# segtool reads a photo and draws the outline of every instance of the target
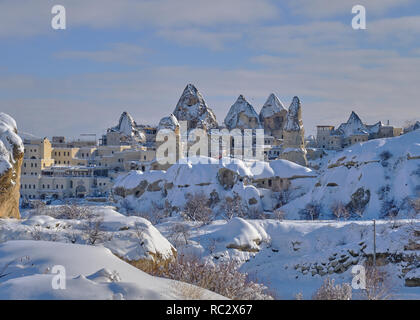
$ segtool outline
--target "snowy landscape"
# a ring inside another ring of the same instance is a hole
[[[420,300],[420,120],[419,91],[420,53],[420,1],[276,0],[98,0],[24,1],[0,0],[0,216],[0,301],[27,300],[156,300],[159,307],[170,304],[165,316],[199,317],[193,306],[216,305],[257,307],[246,316],[257,319],[258,305],[278,306],[280,300]],[[142,314],[152,308],[147,303],[134,306]],[[152,314],[160,318],[163,307]]]
[[[420,183],[420,129],[398,137],[374,140],[355,145],[340,152],[330,152],[316,163],[318,169],[304,167],[286,160],[260,161],[244,161],[232,158],[215,159],[203,157],[183,159],[166,170],[132,171],[120,174],[113,185],[113,191],[105,202],[93,202],[86,199],[57,199],[50,204],[34,199],[29,208],[21,208],[20,219],[0,219],[0,298],[6,299],[312,299],[327,278],[342,286],[353,283],[353,266],[372,264],[373,256],[384,281],[371,290],[349,289],[352,299],[419,299],[419,252],[420,230],[418,194]],[[194,264],[204,273],[220,269],[233,278],[236,273],[243,276],[237,291],[219,285],[220,278],[205,282],[185,274]],[[14,132],[17,125],[8,117],[2,114],[3,168],[12,169],[14,160],[9,151],[14,149],[10,141],[19,146],[22,142]],[[51,285],[54,278],[53,266],[65,266],[66,290],[54,290]],[[261,180],[279,177],[291,182],[287,188],[279,192],[261,186]],[[375,250],[373,219],[376,227]]]

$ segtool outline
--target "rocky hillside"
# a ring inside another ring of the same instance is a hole
[[[0,112],[0,217],[10,217],[19,218],[20,178],[21,165],[23,160],[24,147],[21,139],[17,134],[17,128],[15,120],[8,115]]]
[[[331,207],[340,202],[353,219],[375,219],[396,216],[401,218],[413,216],[415,210],[410,206],[410,202],[420,195],[420,129],[412,132],[395,138],[377,139],[362,143],[356,144],[340,152],[333,154],[329,160],[319,169],[319,176],[310,192],[284,206],[283,209],[288,213],[290,218],[300,219],[299,211],[309,204],[319,204],[321,208],[320,218],[333,218]]]

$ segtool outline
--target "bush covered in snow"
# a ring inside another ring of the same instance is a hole
[[[175,259],[163,261],[151,260],[131,262],[131,264],[152,275],[181,281],[201,287],[235,300],[270,300],[274,298],[267,292],[268,288],[262,284],[256,283],[250,280],[247,274],[238,271],[237,265],[234,261],[222,262],[218,264],[214,264],[201,260],[197,257],[189,255],[180,255]]]
[[[313,296],[313,300],[352,300],[352,287],[347,283],[341,284],[336,284],[334,279],[327,278],[322,285]]]

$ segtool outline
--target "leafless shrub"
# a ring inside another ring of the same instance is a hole
[[[352,288],[350,284],[346,283],[342,284],[343,285],[338,284],[336,285],[334,279],[326,278],[322,286],[316,291],[312,298],[314,300],[352,300]]]
[[[338,221],[339,220],[342,218],[345,220],[346,220],[349,218],[350,214],[349,210],[346,207],[341,201],[337,201],[332,205],[331,210]]]
[[[95,215],[91,215],[87,217],[87,218],[84,225],[83,230],[84,235],[89,245],[94,245],[99,242],[103,242],[103,241],[107,240],[106,233],[103,229],[103,222],[104,220],[102,216]]]
[[[38,225],[33,225],[30,230],[31,238],[36,241],[38,241],[42,240],[42,236],[43,232],[42,231],[42,227]]]
[[[278,208],[273,211],[273,215],[274,219],[281,221],[283,221],[284,220],[286,215],[285,212]]]
[[[187,201],[184,208],[182,214],[186,220],[197,221],[203,224],[208,224],[214,219],[213,211],[209,208],[208,203],[208,199],[204,193],[200,192],[193,195],[189,194],[186,195]]]
[[[272,195],[272,196],[277,203],[278,208],[279,207],[283,206],[289,202],[291,197],[290,193],[291,193],[290,189],[284,189],[276,193],[275,191]]]
[[[319,218],[321,211],[321,206],[320,204],[315,202],[311,202],[306,205],[305,208],[300,211],[300,215],[305,219],[315,220]]]
[[[181,281],[187,283],[212,291],[232,299],[245,300],[272,299],[272,296],[266,293],[267,287],[261,284],[250,281],[247,275],[238,271],[236,263],[232,261],[215,264],[205,262],[196,257],[180,255],[173,259],[162,262],[154,260],[131,262],[130,263],[144,271],[155,276],[163,277]]]
[[[173,283],[173,288],[180,294],[182,299],[185,300],[201,300],[205,299],[205,293],[206,293],[204,289],[190,284],[184,283],[175,283],[174,285]]]
[[[264,211],[261,208],[254,206],[250,208],[249,207],[247,214],[247,218],[252,219],[265,219]]]
[[[178,223],[174,224],[170,227],[169,234],[168,238],[174,243],[175,247],[179,247],[178,246],[183,244],[188,245],[188,240],[190,233],[190,227],[187,225],[183,223]]]
[[[137,212],[133,214],[133,215],[141,217],[146,219],[149,221],[154,225],[161,223],[163,219],[168,217],[171,216],[172,211],[172,207],[170,205],[168,201],[165,201],[165,204],[163,205],[153,201],[151,210],[146,212]]]
[[[57,218],[62,219],[78,219],[78,220],[91,218],[93,216],[93,212],[92,208],[85,206],[78,206],[74,204],[67,204],[62,206],[58,207],[57,211],[58,213]]]
[[[243,206],[241,197],[236,193],[235,192],[233,198],[231,197],[226,197],[224,201],[221,206],[222,213],[225,220],[228,221],[235,217],[245,217],[246,213],[244,206]]]
[[[388,272],[377,266],[376,267],[369,263],[364,264],[365,270],[365,274],[366,288],[364,291],[365,298],[368,300],[385,300],[390,299],[392,295],[391,290],[392,287],[391,282],[391,278]]]

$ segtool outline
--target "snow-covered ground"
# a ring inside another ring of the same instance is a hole
[[[82,245],[45,241],[22,240],[18,241],[10,241],[0,244],[0,265],[8,267],[3,271],[4,276],[0,278],[0,299],[110,299],[114,300],[129,299],[186,299],[181,288],[184,284],[174,281],[150,276],[113,255],[110,250],[102,247]],[[221,296],[202,289],[202,299],[219,299]],[[65,287],[59,287],[60,282],[55,279],[59,274],[65,276]],[[64,273],[59,269],[54,269],[55,265],[64,267]]]
[[[134,299],[182,299],[182,293],[174,291],[173,281],[154,278],[127,264],[116,256],[129,260],[149,258],[158,254],[165,258],[171,256],[176,248],[178,255],[192,254],[212,263],[233,260],[237,261],[241,271],[269,287],[279,299],[293,299],[299,292],[308,300],[327,277],[332,278],[340,283],[352,281],[351,268],[357,264],[363,264],[373,253],[373,221],[301,221],[255,220],[236,218],[229,221],[217,220],[207,225],[184,221],[179,217],[165,218],[162,223],[153,226],[146,220],[139,217],[126,216],[117,212],[110,206],[95,206],[90,209],[103,217],[100,229],[104,232],[93,246],[90,242],[86,219],[65,219],[42,215],[34,215],[32,211],[24,211],[22,220],[6,219],[0,220],[0,269],[10,263],[3,273],[7,277],[0,277],[0,298],[11,299],[28,299],[32,298],[53,299],[111,299],[115,298]],[[418,278],[419,263],[418,254],[420,220],[382,220],[377,222],[377,254],[389,262],[383,267],[388,272],[392,281],[393,298],[420,299],[420,287],[405,287],[405,281],[409,278]],[[67,290],[52,290],[51,285],[53,275],[50,269],[55,265],[62,265],[66,267]],[[189,231],[182,235],[174,233],[173,225],[185,225]],[[219,298],[205,290],[204,298]],[[354,289],[353,295],[356,299],[362,293]],[[184,235],[188,240],[185,244]]]
[[[108,207],[95,206],[90,208],[94,215],[102,217],[101,219],[61,219],[46,215],[34,215],[32,211],[24,212],[23,219],[0,219],[0,299],[189,299],[185,294],[189,285],[148,275],[125,262],[120,257],[129,260],[149,259],[158,256],[164,259],[170,257],[176,252],[174,248],[149,221],[139,217],[127,217]],[[66,290],[56,290],[52,288],[52,282],[55,274],[51,273],[56,265],[65,266]],[[218,299],[223,297],[209,291],[200,289],[200,298],[205,299]],[[95,236],[96,222],[101,225],[97,228],[101,233]],[[60,207],[50,207],[47,212],[54,212]],[[93,239],[97,240],[92,244]]]
[[[293,299],[297,293],[302,293],[305,299],[310,299],[326,278],[330,277],[341,283],[351,283],[353,276],[351,272],[354,265],[361,265],[373,254],[373,221],[346,222],[342,221],[286,221],[264,220],[247,220],[235,218],[228,222],[220,220],[207,226],[195,228],[191,225],[188,244],[182,243],[178,247],[178,254],[191,253],[215,263],[232,259],[238,261],[241,271],[249,274],[270,287],[280,299]],[[383,221],[376,221],[376,239],[378,256],[385,256],[390,260],[400,262],[388,263],[382,268],[389,273],[392,298],[420,299],[420,287],[413,288],[404,286],[406,278],[415,277],[420,267],[418,258],[420,250],[410,250],[409,245],[413,241],[420,245],[420,220]],[[156,226],[164,235],[170,237],[173,220]],[[353,296],[361,298],[362,292],[354,289]]]

